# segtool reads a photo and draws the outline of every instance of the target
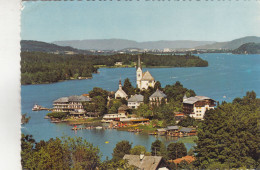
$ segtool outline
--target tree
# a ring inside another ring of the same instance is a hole
[[[113,157],[112,160],[115,162],[123,158],[125,154],[129,154],[132,146],[133,145],[129,143],[129,141],[124,140],[119,142],[116,145],[116,146],[113,151],[113,155],[112,153]]]
[[[130,150],[130,154],[132,155],[136,155],[145,154],[146,152],[146,148],[143,146],[141,145],[137,145],[135,146]]]
[[[93,170],[97,168],[100,164],[100,158],[101,156],[100,151],[98,147],[94,147],[93,144],[89,143],[85,140],[84,141],[81,137],[71,138],[70,137],[66,139],[65,138],[64,143],[66,149],[67,147],[71,154],[71,159],[73,163],[73,168],[76,169],[86,169]]]
[[[157,80],[154,86],[155,91],[157,89],[161,90],[161,83],[158,81]]]
[[[81,138],[62,138],[62,140],[58,138],[54,139],[52,138],[47,141],[41,141],[38,143],[36,143],[32,136],[22,134],[21,143],[22,143],[21,148],[22,146],[21,156],[22,160],[21,161],[23,169],[88,169],[93,170],[97,168],[100,164],[100,159],[101,155],[99,151],[98,147],[95,147],[91,144]]]
[[[151,152],[152,156],[161,156],[166,157],[166,148],[164,144],[164,143],[157,139],[157,140],[154,141],[151,146]]]
[[[153,114],[151,108],[150,110],[149,105],[145,104],[140,104],[140,106],[136,109],[137,115],[141,117],[150,118],[152,115]]]
[[[107,100],[108,94],[108,92],[107,91],[102,89],[103,88],[95,87],[94,86],[93,91],[92,89],[89,93],[89,95],[91,98],[95,97],[100,96],[106,100]]]
[[[135,93],[134,88],[131,83],[129,79],[127,77],[124,82],[124,84],[122,88],[126,93],[128,96],[134,95]]]
[[[256,168],[259,166],[260,154],[260,137],[258,128],[258,122],[260,118],[259,110],[260,106],[260,99],[255,99],[254,94],[247,93],[247,95],[241,99],[239,103],[237,103],[237,99],[231,103],[224,102],[220,105],[214,110],[210,110],[205,112],[204,121],[200,125],[198,131],[198,136],[197,145],[195,149],[196,157],[195,165],[200,168],[207,168],[212,167],[216,165],[220,165],[224,167],[233,168]]]
[[[196,126],[197,124],[196,120],[194,120],[196,119],[189,116],[187,116],[187,117],[181,120],[180,121],[178,124],[180,126],[186,127],[191,126]]]
[[[179,142],[175,143],[170,143],[167,147],[167,154],[168,158],[173,160],[179,158],[180,158],[187,155],[187,150],[185,146],[182,142]]]
[[[102,96],[96,96],[92,98],[92,104],[94,105],[94,109],[96,113],[97,112],[101,115],[105,114],[107,109],[106,105],[107,106],[106,98],[105,100]]]
[[[109,102],[109,108],[108,112],[109,114],[113,114],[118,112],[118,109],[122,104],[121,100],[115,99],[111,100]]]

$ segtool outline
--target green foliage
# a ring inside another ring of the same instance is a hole
[[[249,42],[251,43],[246,43],[242,45],[238,48],[232,51],[232,53],[237,54],[260,54],[260,43],[259,43]]]
[[[178,81],[173,85],[166,85],[166,88],[165,86],[164,91],[167,96],[168,101],[182,102],[184,95],[186,94],[187,97],[196,96],[195,92],[192,90],[190,90],[186,88],[184,88],[182,84]]]
[[[138,145],[134,146],[130,151],[130,154],[133,155],[147,154],[146,153],[146,148],[144,146],[140,145]]]
[[[70,79],[72,77],[75,79],[79,77],[92,77],[92,72],[97,72],[97,68],[93,65],[100,65],[113,66],[117,61],[121,61],[126,64],[137,61],[137,55],[120,54],[108,55],[85,55],[81,54],[75,55],[54,54],[42,52],[21,52],[21,84],[33,84],[46,83],[57,82],[57,81]],[[142,60],[145,66],[158,66],[181,67],[203,67],[208,66],[208,62],[196,56],[186,55],[188,56],[176,55],[160,55],[162,56],[151,54],[142,54]],[[157,58],[160,57],[160,60]]]
[[[192,156],[194,156],[194,149],[192,148],[188,151],[187,155]]]
[[[68,113],[64,112],[53,112],[49,113],[46,115],[52,118],[55,118],[62,119],[67,117],[68,115]]]
[[[114,99],[109,101],[109,107],[108,105],[109,109],[108,112],[109,114],[113,114],[118,113],[118,109],[122,104],[121,100],[117,99]]]
[[[198,125],[198,121],[196,120],[194,120],[196,119],[189,116],[187,116],[187,117],[181,120],[180,121],[178,124],[180,126],[186,127],[191,126],[197,126]]]
[[[140,104],[140,105],[136,110],[137,115],[141,117],[148,118],[152,117],[153,113],[151,109],[150,109],[148,104]]]
[[[58,55],[40,52],[21,52],[21,84],[31,84],[48,83],[57,82],[57,81],[70,79],[72,77],[76,78],[80,76],[81,77],[92,77],[92,72],[97,72],[97,68],[94,67],[92,63],[83,56]]]
[[[89,92],[89,96],[92,98],[97,96],[101,96],[102,98],[107,99],[108,95],[108,91],[107,91],[103,89],[98,87],[94,87],[93,90],[92,90]]]
[[[163,156],[165,158],[167,155],[166,147],[165,147],[164,143],[157,139],[157,140],[154,141],[151,146],[151,152],[152,156]]]
[[[157,80],[154,86],[154,89],[158,89],[161,90],[162,89],[161,85],[162,84],[158,81]]]
[[[63,140],[58,138],[54,139],[52,138],[47,141],[40,141],[39,143],[35,143],[34,139],[30,136],[22,134],[21,143],[21,149],[22,147],[21,155],[22,161],[21,159],[23,169],[88,169],[93,170],[100,165],[100,156],[99,149],[81,138],[63,138]]]
[[[113,151],[113,159],[111,159],[115,162],[123,158],[125,154],[129,154],[132,146],[133,145],[129,143],[129,141],[124,140],[119,142],[116,145],[116,146]]]
[[[170,143],[167,147],[167,153],[168,159],[174,160],[175,159],[183,157],[187,155],[187,150],[185,146],[182,142],[179,142],[175,143]]]
[[[135,90],[130,81],[127,77],[124,82],[124,84],[122,88],[128,96],[129,98],[130,96],[135,94]]]
[[[260,118],[260,100],[255,97],[256,96],[254,92],[248,92],[246,96],[238,100],[238,98],[233,101],[233,103],[228,103],[224,102],[214,110],[210,110],[205,113],[204,120],[199,127],[198,132],[198,137],[197,146],[195,150],[196,158],[195,165],[200,168],[208,168],[216,165],[220,165],[229,168],[239,168],[243,167],[252,169],[253,168],[257,168],[259,166],[260,158],[260,134],[258,126],[258,122]]]

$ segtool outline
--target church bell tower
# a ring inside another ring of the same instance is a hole
[[[140,88],[141,88],[141,84],[142,74],[141,62],[139,54],[138,57],[138,61],[136,73],[136,77],[137,87]]]

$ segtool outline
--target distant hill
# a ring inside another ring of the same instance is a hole
[[[196,49],[236,49],[242,45],[246,43],[254,42],[255,43],[260,43],[260,37],[252,36],[249,36],[241,38],[226,42],[217,42],[212,44],[204,45],[196,47]]]
[[[76,53],[81,53],[86,54],[84,53],[89,53],[89,51],[76,49],[68,46],[60,46],[55,44],[38,41],[26,40],[21,40],[20,45],[21,43],[21,51],[24,52],[39,52],[56,53],[54,52],[63,53],[73,52]]]
[[[167,41],[157,41],[139,42],[130,40],[120,39],[96,39],[92,40],[78,40],[60,41],[56,41],[52,43],[62,46],[69,46],[80,49],[87,50],[93,49],[98,50],[118,50],[130,48],[147,49],[161,49],[168,48],[172,49],[189,48],[195,48],[196,46],[200,46],[215,43],[212,41],[193,41],[187,40]]]
[[[260,43],[247,43],[240,46],[240,47],[234,50],[233,51],[234,54],[260,54]]]

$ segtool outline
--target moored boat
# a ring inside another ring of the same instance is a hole
[[[42,106],[41,106],[37,104],[35,104],[32,109],[32,111],[36,111],[41,110]]]

